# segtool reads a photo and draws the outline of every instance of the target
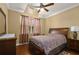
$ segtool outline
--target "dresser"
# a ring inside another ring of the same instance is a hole
[[[5,35],[1,35],[0,38],[0,55],[15,55],[16,53],[16,38],[15,34],[3,34]]]
[[[79,40],[73,39],[68,39],[67,41],[67,45],[68,49],[72,49],[78,51],[79,51]]]

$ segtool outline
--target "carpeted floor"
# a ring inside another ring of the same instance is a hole
[[[70,55],[72,54],[66,51],[61,51],[63,52],[59,53],[59,55]]]
[[[66,50],[61,52],[59,55],[79,55],[79,52],[77,51],[66,49]]]

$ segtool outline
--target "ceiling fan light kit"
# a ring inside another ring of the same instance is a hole
[[[37,8],[41,8],[38,10],[38,14],[41,10],[42,7],[47,13],[49,11],[46,7],[54,5],[54,3],[50,3],[45,5],[42,3],[40,3],[40,6],[34,6]]]

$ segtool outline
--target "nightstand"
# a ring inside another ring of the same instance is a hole
[[[68,49],[73,49],[74,50],[79,51],[79,40],[71,39],[67,39],[67,45]]]

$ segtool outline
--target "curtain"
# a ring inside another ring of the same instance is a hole
[[[40,19],[36,18],[34,18],[27,16],[22,16],[21,21],[20,33],[19,40],[20,38],[19,42],[23,44],[24,43],[28,42],[28,35],[31,34],[40,34],[41,30],[41,28]]]
[[[27,16],[22,16],[21,21],[20,34],[19,40],[20,38],[19,42],[23,44],[24,43],[28,42],[28,36],[29,30],[28,26],[29,22],[28,23],[29,17]]]
[[[33,32],[35,34],[40,34],[41,30],[41,28],[40,19],[36,18],[34,18],[32,22],[33,22],[33,27],[34,25]]]

